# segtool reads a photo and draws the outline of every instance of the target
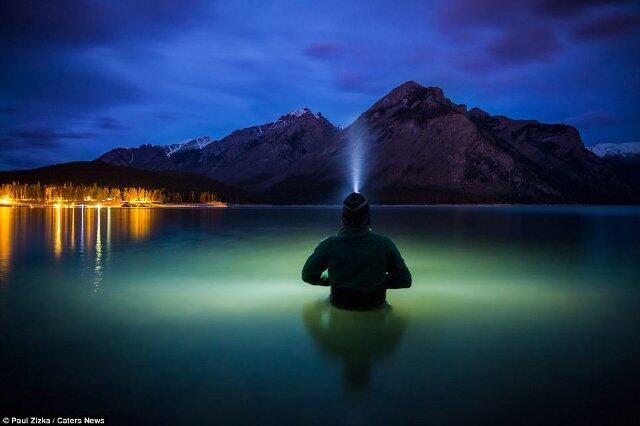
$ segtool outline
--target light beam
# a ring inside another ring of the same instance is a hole
[[[349,173],[351,180],[352,192],[360,192],[363,185],[365,162],[366,158],[364,145],[366,142],[366,133],[362,127],[354,123],[348,131],[348,163]]]

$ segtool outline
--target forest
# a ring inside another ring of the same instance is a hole
[[[115,187],[94,185],[86,185],[69,183],[59,184],[23,183],[13,182],[0,185],[0,198],[6,201],[10,200],[14,202],[57,203],[86,202],[104,202],[157,203],[203,203],[221,201],[217,193],[206,191],[196,191],[176,192],[163,189],[148,189],[140,187]]]

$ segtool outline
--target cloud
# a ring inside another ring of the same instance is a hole
[[[304,48],[303,53],[304,55],[315,58],[329,58],[337,56],[346,53],[348,49],[343,44],[337,43],[314,43]]]
[[[528,6],[527,2],[516,1],[490,0],[454,0],[445,3],[446,5],[441,13],[440,21],[445,28],[451,29],[455,29],[475,27],[503,27],[509,24],[511,18],[526,11]]]
[[[30,155],[27,155],[23,152],[2,152],[0,149],[0,170],[6,170],[27,169],[36,167],[42,165],[42,161]],[[2,142],[1,138],[0,142]]]
[[[30,148],[56,148],[61,146],[60,141],[64,139],[89,139],[98,135],[90,132],[63,132],[47,128],[34,128],[32,129],[24,129],[9,131],[3,139],[3,148],[12,148],[17,147],[26,142]]]
[[[103,116],[96,118],[96,127],[105,130],[125,130],[129,128],[121,124],[116,118]]]
[[[574,38],[580,40],[589,40],[612,39],[627,35],[640,28],[640,16],[636,15],[621,13],[616,13],[596,18],[580,25],[574,32]]]
[[[440,27],[453,43],[467,44],[471,41],[485,46],[485,50],[494,60],[508,64],[522,64],[549,61],[569,48],[562,39],[587,41],[617,37],[629,34],[640,26],[640,16],[623,9],[633,2],[630,0],[528,0],[507,2],[500,0],[453,0],[445,3],[440,15]],[[469,38],[469,31],[473,31],[473,35]]]
[[[98,64],[72,53],[56,52],[32,56],[30,51],[25,51],[0,58],[0,81],[4,82],[0,88],[0,96],[21,101],[34,101],[50,105],[64,105],[68,107],[80,106],[84,110],[92,106],[103,106],[134,101],[142,96],[143,92],[141,88],[128,81],[124,76],[108,72]]]
[[[131,0],[124,2],[114,2],[90,0],[59,0],[52,2],[37,0],[3,0],[0,4],[0,40],[11,43],[17,42],[43,45],[47,47],[60,44],[69,45],[103,44],[107,42],[134,36],[152,35],[158,37],[169,32],[173,28],[180,28],[204,20],[201,11],[206,2],[199,0],[183,0],[179,1],[161,0],[157,1]]]
[[[539,14],[550,17],[561,18],[575,17],[581,15],[588,9],[601,7],[621,5],[630,3],[634,0],[540,0],[533,2],[535,9]]]
[[[336,87],[341,90],[352,93],[374,93],[383,94],[384,90],[373,80],[357,72],[345,72],[338,75],[335,81]]]
[[[541,18],[534,13],[535,1],[518,1],[506,2],[499,0],[455,0],[447,4],[441,14],[443,29],[453,43],[459,44],[465,47],[472,43],[485,52],[497,63],[522,64],[547,61],[562,50],[555,25],[550,20]],[[481,59],[476,56],[458,62],[462,67],[466,67],[471,63],[484,63],[486,67],[491,67],[492,61]]]
[[[91,132],[65,131],[52,128],[40,127],[33,128],[22,128],[9,131],[0,137],[0,168],[5,169],[31,168],[47,164],[58,162],[61,155],[65,158],[65,140],[89,140],[99,135]]]
[[[18,113],[22,111],[19,107],[10,105],[3,105],[5,106],[0,106],[0,114],[3,114],[10,115]]]
[[[169,121],[176,120],[179,116],[179,114],[172,112],[164,111],[166,112],[157,112],[153,114],[153,117],[158,120],[165,121]]]
[[[542,61],[548,60],[562,49],[555,33],[548,28],[532,28],[512,29],[505,31],[496,39],[488,44],[487,51],[495,58],[502,61],[512,63],[524,63]]]

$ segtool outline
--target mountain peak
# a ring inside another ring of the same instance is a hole
[[[278,121],[284,121],[293,119],[307,115],[313,116],[313,117],[317,118],[321,118],[323,114],[319,113],[315,113],[315,115],[309,108],[305,107],[290,112],[285,114],[280,117]]]
[[[431,86],[426,87],[414,81],[410,80],[403,83],[391,90],[387,96],[393,95],[391,96],[402,98],[407,97],[416,92],[421,92],[425,95],[430,96],[439,100],[444,100],[445,98],[443,90],[439,87]]]
[[[414,81],[407,81],[393,89],[378,101],[368,110],[361,116],[368,120],[372,117],[392,116],[396,115],[401,111],[414,111],[419,115],[423,115],[428,111],[427,115],[439,114],[451,110],[455,110],[459,112],[466,112],[466,106],[455,104],[445,97],[443,90],[441,88],[432,86],[426,87]],[[407,116],[404,113],[400,115]]]
[[[392,88],[391,93],[396,92],[408,92],[418,90],[426,88],[425,87],[418,83],[412,80],[409,80],[397,86],[393,89]]]
[[[400,104],[405,104],[412,100],[419,98],[429,103],[450,103],[450,101],[446,98],[442,89],[441,88],[432,86],[426,87],[414,81],[408,81],[398,86],[393,89],[376,103],[373,108],[384,108]]]

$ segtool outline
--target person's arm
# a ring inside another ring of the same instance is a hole
[[[328,268],[328,261],[324,250],[323,243],[320,243],[306,261],[302,271],[302,280],[307,283],[314,285],[326,286],[330,285],[326,276],[323,276],[323,272]]]
[[[390,240],[388,241],[389,247],[387,270],[387,276],[385,282],[386,289],[392,289],[407,288],[411,287],[412,281],[411,273],[408,269],[395,244]]]

